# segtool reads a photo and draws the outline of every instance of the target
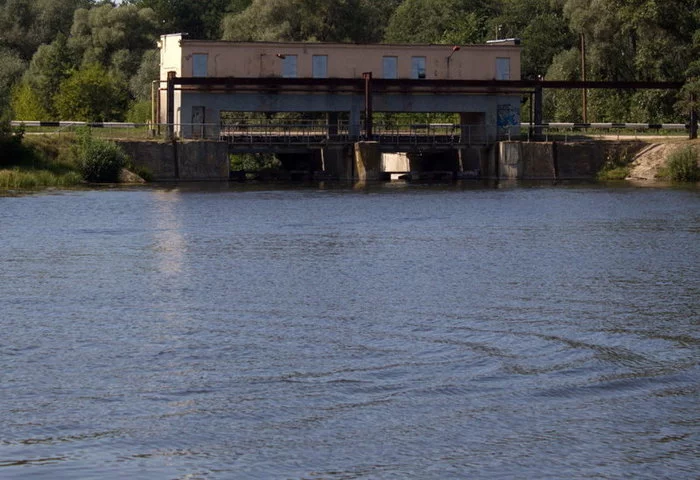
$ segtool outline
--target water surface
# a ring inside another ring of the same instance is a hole
[[[280,478],[288,479],[511,478],[697,478],[699,441],[700,194],[695,190],[575,187],[487,188],[404,186],[396,184],[373,188],[190,187],[62,192],[0,199],[0,478],[140,478],[159,479]]]

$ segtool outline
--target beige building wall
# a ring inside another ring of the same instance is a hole
[[[175,71],[178,76],[239,77],[283,77],[283,65],[288,58],[296,56],[296,78],[309,78],[313,76],[312,65],[314,56],[326,56],[327,78],[360,78],[363,72],[372,72],[375,78],[384,78],[384,57],[396,57],[397,78],[415,78],[414,57],[424,58],[426,79],[475,79],[479,80],[500,79],[520,80],[520,47],[512,42],[488,45],[474,45],[462,46],[454,52],[452,45],[408,45],[374,44],[369,45],[314,43],[257,43],[189,40],[178,34],[161,36],[161,80],[165,79],[168,71]],[[504,77],[504,64],[510,74]],[[201,71],[203,64],[207,72]]]

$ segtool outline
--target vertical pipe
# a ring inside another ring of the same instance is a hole
[[[542,136],[543,112],[543,90],[541,86],[536,86],[534,93],[534,124],[535,122],[534,132],[535,140],[540,141]]]
[[[366,72],[362,74],[365,81],[365,135],[367,140],[371,139],[373,132],[372,118],[373,114],[372,107],[372,72]]]
[[[174,125],[175,121],[174,108],[174,80],[177,73],[173,71],[169,71],[167,75],[167,94],[166,99],[167,119],[166,117],[167,138],[171,141],[174,137]]]
[[[156,96],[158,92],[157,85],[157,81],[152,81],[151,86],[151,117],[150,122],[151,120],[150,130],[149,134],[152,136],[155,135],[155,128],[157,111]]]
[[[582,32],[580,35],[581,45],[581,73],[582,81],[586,83],[586,70],[585,47],[586,49],[585,40],[585,36]],[[584,87],[582,90],[582,113],[583,123],[588,123],[587,118],[587,89]]]
[[[697,97],[695,93],[690,93],[690,104],[691,108],[690,113],[690,120],[689,139],[696,139],[698,135],[698,122],[697,101]]]

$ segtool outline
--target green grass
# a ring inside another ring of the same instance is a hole
[[[606,161],[599,172],[597,174],[597,179],[603,181],[623,180],[629,176],[631,169],[630,165],[632,161],[632,156],[626,148],[620,152],[614,153],[612,152],[607,154]]]
[[[25,170],[19,167],[0,170],[0,189],[11,190],[26,190],[50,187],[73,187],[84,183],[81,175],[77,172],[72,171],[67,173],[57,174],[48,170]]]

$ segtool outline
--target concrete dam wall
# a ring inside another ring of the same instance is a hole
[[[559,180],[594,179],[606,162],[626,158],[630,159],[647,145],[644,141],[634,140],[630,141],[589,141],[574,143],[544,142],[519,142],[515,141],[501,142],[497,145],[497,164],[495,168],[495,177],[501,179],[547,180]]]
[[[455,177],[468,173],[470,177],[493,179],[560,180],[593,179],[606,162],[623,158],[631,158],[647,144],[634,139],[634,141],[590,141],[575,143],[506,141],[485,147],[464,147],[442,152],[410,152],[403,156],[397,157],[391,165],[384,161],[377,142],[360,142],[349,148],[341,146],[328,146],[321,150],[319,166],[327,177],[342,180],[381,180],[386,178],[383,172],[406,168],[411,174],[438,171],[453,172]],[[227,142],[205,141],[185,141],[169,142],[143,141],[118,141],[119,145],[126,151],[136,167],[149,171],[155,181],[228,181],[230,167],[228,146]],[[316,163],[305,162],[304,168]]]

